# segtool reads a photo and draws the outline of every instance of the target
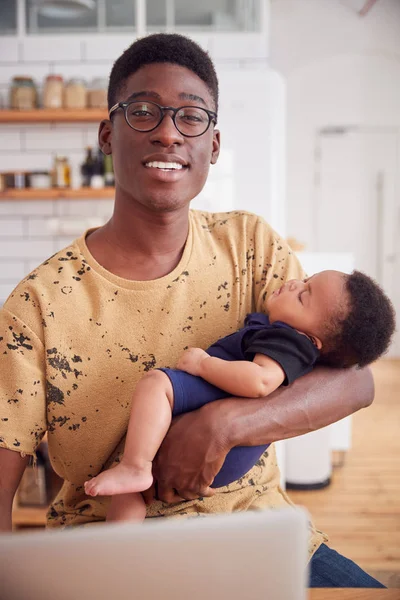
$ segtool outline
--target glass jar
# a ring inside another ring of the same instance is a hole
[[[51,186],[51,180],[50,173],[46,171],[32,171],[30,175],[29,179],[31,187],[37,189],[49,189]]]
[[[42,103],[44,108],[53,109],[57,109],[62,108],[63,104],[63,90],[64,86],[63,81],[63,77],[59,75],[48,75],[46,78],[43,90],[43,101]]]
[[[19,110],[32,110],[37,108],[37,89],[32,78],[25,76],[17,76],[12,79],[12,83],[10,93],[10,105],[12,109]]]
[[[87,91],[86,84],[84,80],[79,78],[71,78],[67,83],[64,89],[64,99],[63,103],[65,108],[70,109],[82,109],[86,107],[87,103]]]
[[[91,83],[90,88],[88,94],[88,106],[92,108],[96,108],[107,109],[107,96],[108,80],[103,78],[95,78]]]

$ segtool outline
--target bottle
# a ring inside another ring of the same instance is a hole
[[[71,177],[71,173],[70,166],[66,157],[62,156],[56,156],[54,161],[53,182],[53,186],[60,188],[66,188],[70,187]]]
[[[91,183],[91,178],[93,174],[94,160],[92,151],[92,147],[86,147],[86,155],[85,160],[81,167],[82,187],[90,187]]]
[[[104,188],[104,156],[100,149],[98,149],[95,159],[94,158],[93,170],[90,181],[90,187],[97,189]]]
[[[114,186],[115,182],[115,178],[114,174],[113,165],[112,155],[111,154],[109,155],[105,155],[104,158],[104,179],[105,185],[106,187],[110,187]]]

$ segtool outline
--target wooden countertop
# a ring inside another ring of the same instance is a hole
[[[400,588],[394,589],[383,589],[349,588],[314,588],[309,590],[309,600],[400,600]]]

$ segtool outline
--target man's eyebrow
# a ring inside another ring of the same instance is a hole
[[[144,96],[151,97],[158,100],[161,100],[161,96],[157,93],[153,91],[145,90],[141,90],[143,91],[136,92],[131,94],[126,100],[126,102],[134,100],[140,96]]]
[[[205,100],[201,97],[194,94],[191,94],[183,92],[179,94],[179,98],[181,99],[195,101],[195,102],[199,102],[204,105],[206,106],[206,104]]]
[[[136,92],[132,93],[126,100],[126,102],[132,101],[141,96],[144,96],[156,99],[157,100],[161,100],[161,96],[157,92],[149,90],[143,90]],[[194,94],[191,94],[183,92],[179,94],[179,98],[185,100],[189,100],[193,101],[198,102],[206,106],[205,100],[201,97]]]

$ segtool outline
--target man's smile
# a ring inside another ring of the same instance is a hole
[[[179,163],[175,162],[168,162],[154,161],[150,161],[146,163],[145,162],[145,167],[150,168],[155,168],[168,171],[173,170],[181,170],[183,167],[183,165]]]
[[[143,161],[143,165],[146,169],[151,177],[156,180],[171,183],[178,181],[185,175],[189,168],[187,161],[177,154],[160,153],[154,154],[146,156]]]

